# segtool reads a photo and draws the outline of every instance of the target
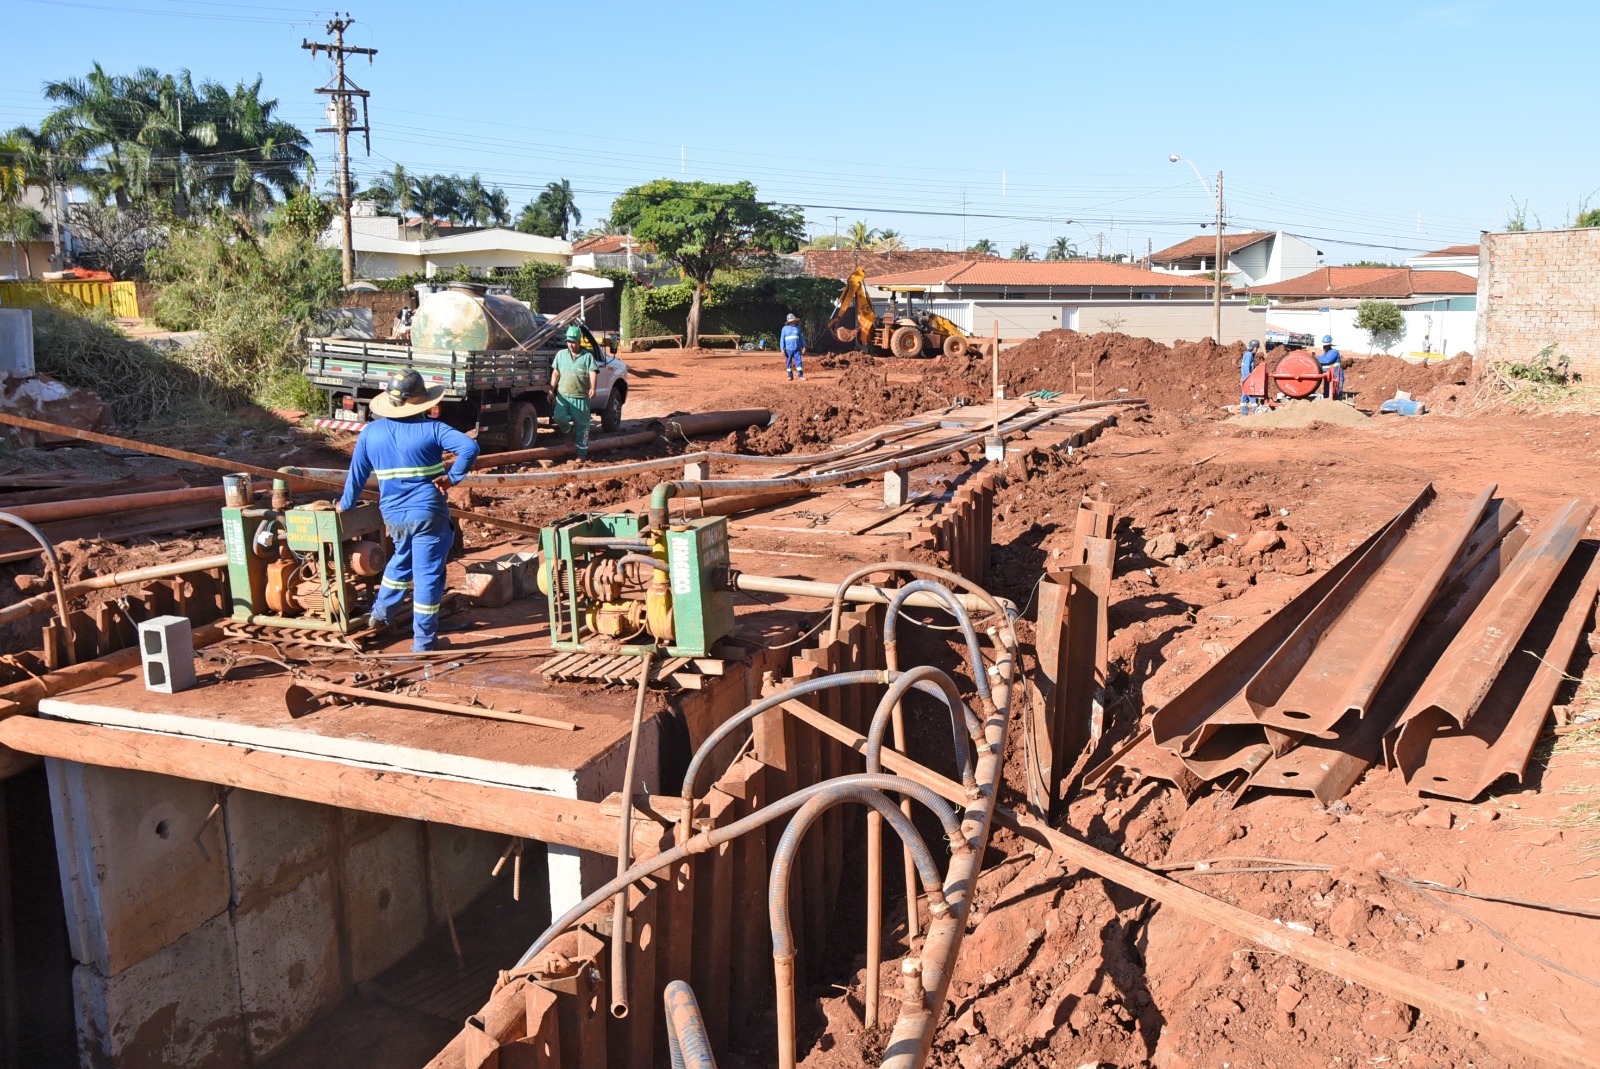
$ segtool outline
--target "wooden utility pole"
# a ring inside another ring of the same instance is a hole
[[[1221,318],[1221,298],[1225,260],[1224,235],[1223,186],[1223,172],[1219,169],[1216,190],[1216,251],[1214,289],[1214,341],[1220,345],[1222,337]]]
[[[336,71],[334,79],[316,93],[329,97],[327,113],[332,126],[315,131],[337,133],[339,146],[339,197],[342,216],[342,266],[343,282],[347,286],[354,281],[354,267],[352,233],[352,207],[348,140],[350,132],[361,132],[365,138],[367,152],[370,156],[370,127],[367,108],[369,93],[359,88],[346,77],[345,61],[346,55],[366,55],[370,61],[377,53],[376,49],[344,45],[344,31],[356,21],[346,12],[342,18],[336,16],[326,23],[326,32],[334,37],[333,42],[312,42],[303,40],[302,47],[315,55],[325,51],[334,59]],[[361,125],[356,125],[353,99],[359,97],[362,103]]]

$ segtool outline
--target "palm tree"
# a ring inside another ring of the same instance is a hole
[[[1010,256],[1011,260],[1024,261],[1033,261],[1037,259],[1027,242],[1017,244],[1014,248]]]
[[[535,202],[540,206],[552,225],[554,233],[550,235],[566,239],[571,231],[582,223],[581,211],[577,208],[569,180],[565,178],[548,183]]]
[[[488,190],[483,184],[479,175],[474,173],[460,185],[462,213],[476,226],[486,226],[488,221]]]
[[[100,197],[113,197],[121,208],[129,207],[132,181],[123,148],[131,132],[143,123],[136,104],[129,96],[129,78],[107,74],[98,62],[86,77],[46,83],[43,95],[58,106],[41,123],[41,135],[53,136],[63,153],[87,161],[94,156],[93,164],[86,168],[85,184]]]
[[[380,175],[371,182],[366,196],[373,201],[381,212],[404,214],[412,208],[411,200],[412,192],[411,180],[403,165],[397,163],[390,172]]]
[[[488,224],[497,227],[506,227],[510,225],[511,220],[509,200],[504,190],[497,186],[488,193],[485,202]]]
[[[287,198],[302,185],[300,172],[310,164],[309,140],[299,128],[275,116],[279,101],[260,98],[261,77],[251,83],[239,82],[231,92],[215,82],[206,82],[201,88],[202,112],[213,128],[209,140],[219,150],[202,169],[204,190],[212,199],[224,202],[248,217],[255,217],[276,202],[278,193]]]
[[[1063,261],[1078,258],[1078,249],[1067,237],[1063,236],[1054,239],[1045,254],[1044,259],[1048,261]]]
[[[410,195],[410,207],[421,216],[421,225],[424,236],[432,236],[436,231],[434,221],[440,214],[449,193],[447,189],[448,177],[439,175],[421,175],[411,178]]]
[[[878,236],[878,231],[869,228],[864,220],[856,220],[849,228],[846,234],[848,247],[854,251],[859,251],[872,244]]]
[[[997,251],[993,242],[987,238],[983,238],[968,248],[967,252],[982,255],[994,255]]]
[[[21,201],[27,186],[34,184],[36,180],[29,168],[28,158],[31,152],[31,145],[14,130],[0,138],[0,211],[3,211],[12,248],[12,274],[20,278],[20,266],[18,256],[18,244],[22,239],[25,211]],[[31,276],[31,262],[28,270]]]
[[[874,251],[888,253],[905,250],[907,244],[894,229],[885,229],[879,232],[873,247]]]

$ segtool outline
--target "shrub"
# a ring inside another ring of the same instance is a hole
[[[1398,306],[1389,300],[1364,299],[1358,303],[1355,325],[1368,333],[1374,348],[1387,349],[1405,333],[1404,315]]]
[[[1558,386],[1568,385],[1573,379],[1569,357],[1558,352],[1556,344],[1549,344],[1539,351],[1532,360],[1521,362],[1498,362],[1493,366],[1506,377],[1537,385]]]

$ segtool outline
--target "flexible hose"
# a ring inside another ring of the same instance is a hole
[[[68,619],[68,609],[59,559],[54,546],[44,534],[29,521],[8,512],[0,512],[0,521],[21,529],[38,543],[47,562],[55,596],[58,618],[61,626],[69,660],[71,660],[71,635]]]

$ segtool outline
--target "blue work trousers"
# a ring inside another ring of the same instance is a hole
[[[786,369],[791,379],[797,375],[803,379],[802,351],[789,352],[785,350]]]
[[[393,619],[395,609],[409,592],[413,592],[413,650],[420,652],[435,648],[438,634],[438,619],[445,586],[447,559],[454,537],[447,511],[409,512],[385,518],[385,526],[394,546],[393,554],[388,561],[372,611],[375,622]]]

